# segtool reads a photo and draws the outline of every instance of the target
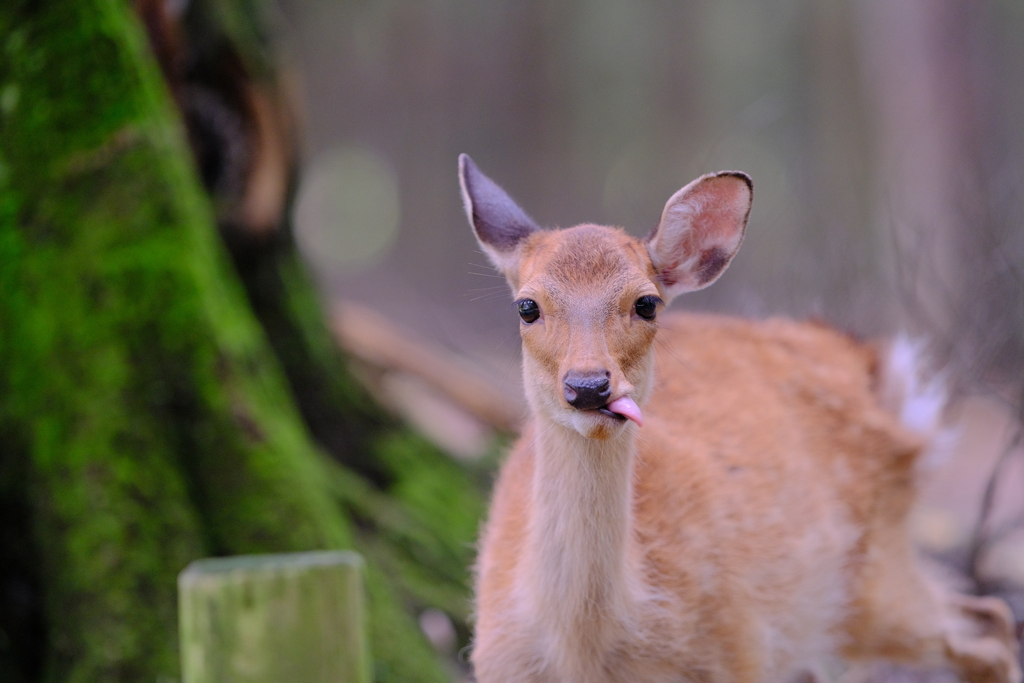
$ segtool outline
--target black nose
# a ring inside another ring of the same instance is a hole
[[[595,409],[607,404],[610,397],[610,384],[607,372],[592,372],[584,373],[568,372],[563,382],[565,399],[572,406],[581,410]]]

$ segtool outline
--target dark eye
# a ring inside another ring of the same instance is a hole
[[[539,308],[536,302],[530,299],[523,299],[517,302],[518,311],[520,316],[525,323],[533,323],[539,318],[540,314]]]
[[[646,320],[655,320],[657,305],[662,302],[659,297],[649,295],[638,298],[634,305],[635,310],[638,316]]]

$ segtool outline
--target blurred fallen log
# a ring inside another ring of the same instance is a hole
[[[456,456],[467,458],[479,457],[487,451],[496,432],[510,433],[517,429],[523,417],[522,399],[502,392],[486,379],[483,372],[464,358],[401,328],[366,306],[352,302],[343,302],[333,309],[332,328],[342,348],[355,360],[358,376],[376,397],[434,441],[440,447]]]

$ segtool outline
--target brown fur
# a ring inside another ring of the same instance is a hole
[[[534,231],[491,257],[505,270],[517,298],[536,300],[542,317],[522,327],[525,385],[532,418],[501,471],[481,542],[477,573],[477,621],[473,660],[479,683],[641,681],[784,682],[836,669],[840,658],[850,662],[879,658],[933,665],[948,664],[969,682],[1020,683],[1007,607],[998,601],[950,595],[923,578],[907,533],[905,520],[915,494],[915,463],[930,435],[912,432],[878,398],[887,362],[875,350],[823,325],[774,320],[758,323],[713,316],[661,314],[655,323],[639,317],[632,306],[640,296],[672,294],[649,253],[650,246],[615,229],[586,225],[562,231]],[[575,410],[563,399],[562,382],[569,372],[608,372],[613,399],[628,395],[646,408],[643,428],[590,410]],[[675,267],[684,282],[700,277],[700,253],[689,266]],[[726,230],[718,223],[735,254],[739,223]],[[720,214],[745,218],[742,203],[733,202]],[[705,205],[717,196],[695,180]]]

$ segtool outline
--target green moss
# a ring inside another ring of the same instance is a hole
[[[189,165],[187,148],[138,26],[124,3],[106,0],[5,4],[0,13],[6,56],[0,63],[0,84],[20,94],[2,113],[0,144],[6,174],[0,197],[0,283],[0,362],[4,367],[2,419],[24,433],[49,628],[48,679],[65,681],[152,680],[177,674],[175,576],[190,560],[209,554],[351,546],[348,522],[328,494],[323,459],[310,442],[281,375],[212,228],[213,218]]]
[[[356,546],[367,558],[370,569],[371,644],[376,664],[375,673],[377,681],[438,681],[436,668],[423,666],[436,658],[420,634],[410,632],[416,628],[410,617],[429,607],[444,610],[454,619],[462,638],[461,645],[467,645],[470,597],[468,568],[473,560],[473,544],[484,507],[482,495],[461,467],[417,436],[407,432],[396,432],[377,443],[378,456],[394,470],[398,478],[385,494],[343,468],[333,469],[334,492],[339,501],[350,513],[358,527]]]
[[[383,436],[378,445],[379,456],[396,474],[397,480],[388,490],[389,494],[402,501],[417,515],[418,519],[439,537],[459,545],[458,555],[465,558],[466,552],[462,547],[467,540],[475,538],[484,510],[484,503],[480,493],[463,468],[449,457],[428,444],[420,437],[409,432],[395,432]]]
[[[483,503],[477,487],[457,464],[372,409],[349,375],[322,322],[314,293],[291,247],[268,266],[288,296],[264,310],[253,288],[245,293],[214,230],[214,218],[192,168],[182,131],[139,27],[123,0],[11,1],[0,5],[0,355],[0,447],[25,486],[48,625],[46,678],[53,681],[151,680],[177,676],[175,576],[189,561],[205,555],[358,547],[368,556],[371,638],[379,681],[443,681],[435,656],[412,617],[430,605],[465,620],[468,610],[467,566]],[[292,398],[300,366],[315,371],[332,410],[319,424],[347,415],[341,435],[351,458],[386,485],[384,492],[323,456],[306,432],[312,412],[299,413]],[[254,318],[246,293],[262,318]]]
[[[392,588],[392,584],[379,568],[369,565],[367,575],[368,600],[370,611],[370,627],[371,655],[373,659],[373,678],[376,683],[445,683],[446,677],[442,674],[436,658],[408,612],[395,598]]]

